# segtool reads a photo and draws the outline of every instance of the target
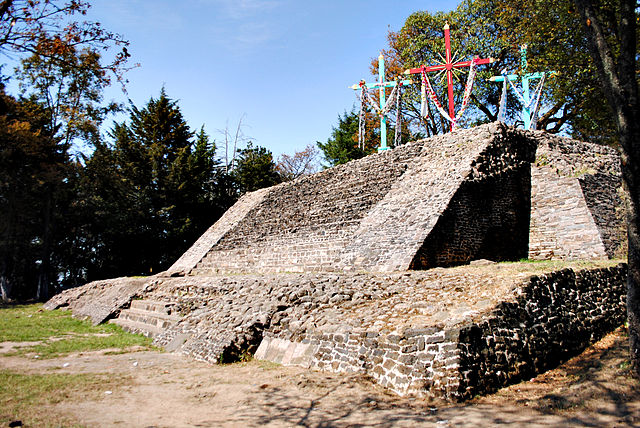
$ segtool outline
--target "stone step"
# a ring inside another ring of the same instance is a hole
[[[163,313],[134,308],[122,310],[118,319],[127,320],[152,326],[156,326],[163,329],[172,325],[178,321],[180,317],[176,315],[171,315]]]
[[[166,314],[170,314],[173,304],[169,303],[170,302],[158,301],[143,299],[145,300],[135,300],[131,301],[130,308]]]
[[[109,322],[120,326],[126,331],[133,333],[141,334],[147,337],[154,338],[163,332],[164,330],[163,328],[156,326],[137,322],[126,319],[117,318],[109,321]]]

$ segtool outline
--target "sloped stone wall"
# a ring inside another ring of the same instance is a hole
[[[383,198],[395,181],[405,172],[407,160],[415,157],[421,146],[414,143],[395,150],[374,155],[275,187],[255,209],[216,244],[197,267],[199,273],[210,272],[269,272],[333,270],[339,253],[348,243],[363,217],[367,215],[370,208]]]
[[[539,131],[530,133],[538,142],[535,164],[532,168],[531,224],[529,250],[529,259],[593,259],[611,257],[623,257],[626,253],[626,242],[624,222],[624,212],[619,154],[612,148],[555,136]]]
[[[129,306],[132,299],[140,296],[150,278],[136,278],[123,277],[106,280],[94,281],[83,286],[66,290],[55,296],[45,303],[44,308],[50,310],[62,308],[71,310],[76,317],[89,319],[96,325],[117,316],[121,309]]]
[[[209,251],[214,246],[218,243],[220,239],[232,229],[249,214],[254,207],[262,202],[267,193],[271,192],[271,188],[267,188],[246,194],[224,213],[222,217],[217,221],[165,272],[170,275],[183,275],[190,272],[203,258]]]
[[[448,207],[412,261],[409,269],[427,269],[439,266],[454,266],[467,263],[477,259],[489,259],[495,261],[517,260],[527,258],[529,233],[530,191],[530,168],[527,164],[508,174],[488,177],[482,180],[465,182],[459,188]]]
[[[613,149],[555,136],[539,131],[523,131],[495,123],[437,136],[402,146],[245,196],[167,272],[172,275],[191,274],[298,272],[329,271],[369,271],[386,272],[463,264],[478,258],[494,260],[543,259],[599,259],[624,254],[624,212],[621,201],[619,156]]]
[[[532,191],[529,242],[529,258],[533,260],[558,259],[574,260],[585,259],[600,259],[607,258],[606,250],[597,226],[587,205],[579,182],[577,178],[559,176],[556,171],[547,166],[532,167]]]
[[[458,238],[453,228],[465,227],[468,232],[445,250],[449,252],[463,251],[464,255],[451,255],[448,262],[435,265],[463,263],[481,254],[499,251],[498,259],[525,255],[527,243],[521,230],[527,227],[528,199],[528,168],[534,158],[535,141],[524,134],[497,123],[438,136],[377,154],[272,188],[231,228],[216,241],[190,274],[271,272],[342,271],[391,271],[408,269],[419,250],[445,211],[449,209],[450,223],[446,225],[446,240]],[[518,247],[517,251],[492,245],[489,241],[501,242],[502,235],[518,238],[513,245]],[[479,191],[485,198],[476,197]],[[463,248],[454,248],[459,243]]]

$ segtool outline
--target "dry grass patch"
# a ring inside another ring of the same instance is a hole
[[[14,421],[20,421],[24,426],[41,427],[80,426],[72,419],[55,411],[55,405],[64,402],[70,403],[96,399],[104,395],[105,391],[114,389],[131,379],[112,375],[98,374],[29,374],[15,372],[8,370],[0,370],[0,425],[5,426]]]

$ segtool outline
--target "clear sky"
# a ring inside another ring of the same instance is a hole
[[[370,1],[310,0],[94,0],[88,19],[100,21],[105,28],[121,34],[131,42],[132,62],[142,65],[127,74],[129,98],[140,108],[164,86],[169,97],[177,100],[185,118],[193,130],[202,127],[217,141],[221,139],[218,131],[228,123],[232,129],[244,114],[245,132],[258,145],[266,147],[276,155],[302,150],[307,144],[327,140],[339,114],[351,109],[356,101],[355,92],[347,87],[363,78],[370,81],[369,64],[385,46],[389,28],[397,32],[411,13],[421,10],[432,12],[449,10],[457,6],[457,1],[426,0]],[[108,98],[123,101],[126,97],[115,88],[106,93]]]

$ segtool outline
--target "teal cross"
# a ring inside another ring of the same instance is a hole
[[[527,44],[521,46],[520,50],[521,68],[522,94],[523,108],[521,114],[522,119],[524,123],[524,129],[529,130],[532,124],[531,100],[530,87],[530,81],[536,79],[542,79],[545,74],[544,72],[526,73],[527,67]],[[500,82],[504,82],[506,77],[513,82],[517,82],[520,77],[518,74],[510,74],[508,75],[503,75],[491,77],[489,81]]]
[[[362,86],[368,89],[375,88],[379,88],[380,108],[382,111],[386,105],[385,98],[385,89],[389,87],[393,87],[397,86],[399,82],[403,85],[413,84],[411,79],[396,81],[384,82],[385,74],[385,67],[384,58],[381,52],[379,57],[378,78],[378,82],[372,83],[365,83],[364,80],[357,84],[351,86],[350,88],[357,90],[361,90]],[[386,115],[381,114],[380,130],[381,140],[381,144],[377,151],[384,151],[388,149],[387,142],[387,122]]]

